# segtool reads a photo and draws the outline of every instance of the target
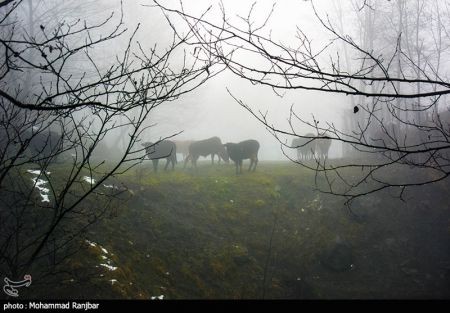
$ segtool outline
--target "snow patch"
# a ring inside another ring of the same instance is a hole
[[[108,264],[102,263],[101,262],[100,266],[106,267],[108,270],[113,271],[117,270],[118,267],[115,267]]]
[[[33,178],[32,180],[36,188],[42,193],[47,193],[51,190],[42,186],[49,182],[42,179]]]
[[[95,179],[93,178],[88,176],[84,176],[82,179],[88,183],[92,185],[93,184],[95,184]]]
[[[119,189],[119,187],[114,185],[108,185],[104,184],[102,185],[106,188],[115,189]]]
[[[43,186],[49,182],[43,179],[38,179],[38,177],[42,175],[42,171],[40,170],[33,170],[29,169],[31,170],[27,170],[27,172],[33,175],[37,175],[37,177],[31,179],[35,188],[38,190],[41,197],[41,202],[45,202],[50,203],[50,199],[48,194],[50,191],[50,189]],[[49,176],[50,172],[44,172]]]
[[[27,170],[28,173],[35,175],[41,175],[42,173],[42,171],[40,170]],[[50,172],[45,172],[46,175],[50,175],[52,173]]]
[[[45,194],[41,194],[42,200],[40,201],[50,203],[50,201],[49,196]]]
[[[97,247],[97,245],[100,249],[105,255],[100,255],[100,257],[106,262],[99,264],[99,265],[106,268],[110,271],[114,271],[117,270],[118,267],[112,265],[112,260],[110,260],[106,254],[109,254],[109,252],[103,247],[101,245],[94,242],[90,241],[86,239],[85,241],[92,247]],[[99,266],[97,265],[94,267],[98,268]],[[112,252],[111,255],[113,255]]]
[[[85,240],[89,245],[93,247],[97,246],[98,245],[94,242],[88,241],[90,240]]]

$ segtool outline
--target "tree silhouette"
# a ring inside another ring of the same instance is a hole
[[[122,9],[99,21],[82,20],[74,17],[62,21],[47,19],[48,24],[34,18],[33,35],[21,26],[21,18],[27,1],[2,1],[0,5],[0,50],[0,214],[0,269],[12,280],[32,272],[33,278],[47,275],[76,250],[88,227],[97,221],[117,205],[117,200],[126,198],[127,188],[117,181],[116,177],[141,162],[145,154],[139,138],[148,127],[145,122],[155,108],[195,89],[217,73],[209,68],[216,62],[212,59],[201,62],[197,60],[179,62],[179,55],[193,53],[182,44],[194,34],[188,33],[183,38],[175,36],[169,46],[145,48],[134,38],[140,27],[130,31],[124,26]],[[129,36],[127,43],[114,59],[98,61],[106,43],[111,48],[125,36]],[[113,153],[104,153],[106,138],[116,135],[118,131],[123,134],[125,145],[120,149],[111,148]]]

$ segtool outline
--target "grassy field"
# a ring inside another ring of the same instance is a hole
[[[406,203],[392,197],[386,192],[359,199],[354,206],[359,218],[352,216],[344,206],[343,199],[324,195],[314,190],[314,173],[287,162],[261,162],[256,172],[236,176],[232,165],[211,165],[206,162],[200,164],[198,171],[177,169],[173,172],[152,173],[150,164],[143,165],[124,174],[120,179],[129,189],[126,200],[117,203],[112,213],[88,231],[83,239],[83,249],[65,264],[65,273],[52,293],[41,291],[36,295],[45,297],[149,299],[162,296],[166,299],[247,299],[264,298],[287,299],[420,298],[450,298],[450,198],[448,181],[408,192]]]

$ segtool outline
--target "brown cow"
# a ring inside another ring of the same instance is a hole
[[[189,147],[189,154],[185,160],[184,166],[185,168],[189,160],[191,160],[193,166],[196,167],[198,158],[201,156],[205,157],[211,155],[212,164],[214,164],[214,155],[218,154],[219,160],[219,164],[221,157],[225,162],[229,162],[229,158],[227,152],[224,147],[219,137],[213,137],[203,140],[197,141],[193,141]]]
[[[189,154],[189,147],[193,141],[191,140],[179,140],[177,141],[173,141],[176,145],[177,149],[177,153],[178,153],[182,154],[183,158],[183,162]]]

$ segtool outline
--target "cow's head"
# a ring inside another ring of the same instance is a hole
[[[221,150],[219,152],[219,156],[227,163],[229,163],[229,155],[226,149],[225,150],[226,145],[227,144],[223,145]]]

